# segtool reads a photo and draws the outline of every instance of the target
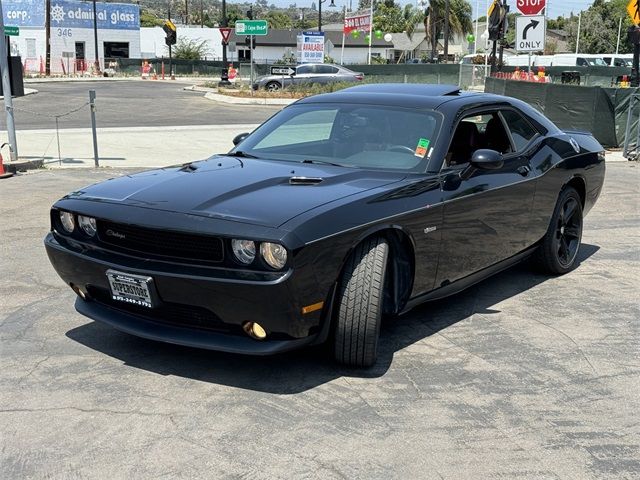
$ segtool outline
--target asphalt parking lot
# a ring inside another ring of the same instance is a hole
[[[64,193],[125,171],[60,170],[31,173],[0,182],[3,213],[0,217],[0,431],[2,435],[0,478],[333,478],[552,479],[640,478],[640,295],[640,165],[631,163],[609,164],[604,193],[586,220],[579,267],[567,276],[554,278],[533,273],[526,265],[517,266],[450,299],[423,306],[383,328],[381,360],[372,370],[356,371],[334,366],[317,349],[269,358],[244,357],[162,344],[133,337],[84,318],[73,310],[74,294],[51,269],[41,241],[48,229],[48,207]]]

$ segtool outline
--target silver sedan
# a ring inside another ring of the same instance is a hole
[[[296,66],[281,66],[275,65],[271,67],[271,71],[278,73],[270,75],[258,77],[252,84],[253,90],[264,89],[274,91],[293,85],[308,84],[324,84],[338,82],[355,82],[362,81],[364,77],[364,73],[352,71],[340,65],[328,64],[303,64]]]

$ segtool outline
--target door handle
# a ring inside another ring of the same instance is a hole
[[[517,168],[517,172],[523,176],[527,176],[531,170],[531,169],[528,165],[524,165]]]

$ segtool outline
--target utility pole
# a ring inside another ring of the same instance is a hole
[[[450,14],[450,0],[445,0],[445,13],[444,36],[444,62],[448,64],[448,44],[449,40],[450,20],[449,18]]]
[[[50,36],[51,19],[50,15],[51,5],[51,0],[46,0],[45,9],[45,38],[45,75],[49,77],[51,73],[50,68]]]
[[[11,84],[9,74],[9,62],[7,46],[8,41],[8,37],[4,35],[4,19],[2,9],[2,2],[0,2],[0,31],[1,35],[0,42],[0,66],[6,115],[7,129],[10,146],[10,157],[11,161],[16,161],[18,154],[12,97]]]
[[[185,24],[188,25],[189,23],[188,5],[188,0],[185,0]]]
[[[99,57],[98,38],[97,19],[97,15],[96,0],[93,0],[93,20],[94,34],[95,56],[94,66],[96,75],[100,75],[100,64]]]

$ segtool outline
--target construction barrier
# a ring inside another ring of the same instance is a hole
[[[560,128],[564,130],[590,131],[603,146],[617,148],[624,144],[627,118],[631,95],[638,92],[639,88],[610,88],[516,81],[492,77],[485,80],[485,92],[495,93],[521,99],[543,113]],[[633,114],[632,118],[637,126],[638,115]]]

